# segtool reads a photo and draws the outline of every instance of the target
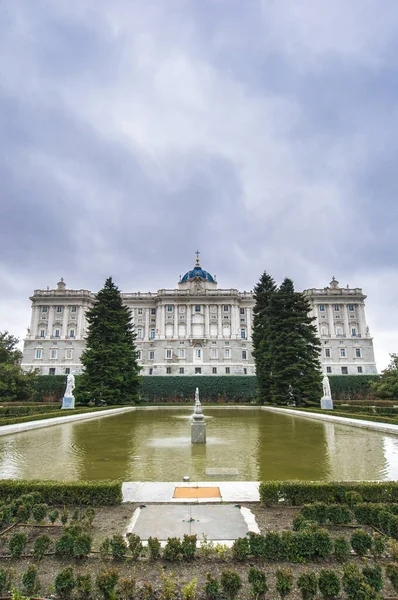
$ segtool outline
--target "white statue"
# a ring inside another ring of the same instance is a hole
[[[331,392],[330,383],[328,377],[325,375],[323,378],[322,382],[323,386],[323,397],[326,398],[331,399]]]
[[[73,397],[73,391],[75,388],[75,379],[73,374],[68,374],[67,379],[67,385],[64,396],[67,397]]]

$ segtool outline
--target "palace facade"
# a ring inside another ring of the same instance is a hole
[[[254,299],[252,292],[218,288],[216,278],[202,268],[197,257],[195,266],[181,278],[176,289],[162,289],[154,293],[122,293],[123,302],[131,309],[137,338],[136,343],[143,375],[255,375],[251,340]],[[31,298],[32,304],[31,322],[24,344],[22,365],[24,369],[38,368],[42,374],[56,375],[81,372],[80,356],[85,346],[87,326],[85,313],[93,304],[95,296],[90,290],[69,290],[61,277],[56,289],[36,290]],[[335,278],[325,289],[311,289],[303,291],[309,301],[322,343],[321,364],[325,374],[363,374],[376,373],[373,344],[366,321],[364,301],[366,297],[360,288],[340,288]]]

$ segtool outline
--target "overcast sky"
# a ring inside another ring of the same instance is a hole
[[[178,276],[193,267],[197,247],[201,252],[201,266],[216,275],[220,286],[251,290],[265,269],[279,281],[289,275],[298,289],[325,287],[334,275],[342,286],[362,287],[367,296],[367,316],[380,370],[387,365],[389,352],[398,352],[398,243],[397,226],[398,204],[398,3],[387,0],[64,0],[5,0],[0,7],[0,326],[22,338],[30,322],[30,295],[35,288],[53,288],[62,275],[70,288],[98,291],[109,274],[123,291],[145,291],[176,287]]]

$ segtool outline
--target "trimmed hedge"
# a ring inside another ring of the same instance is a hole
[[[97,506],[116,505],[121,503],[122,499],[122,483],[115,481],[81,482],[65,482],[33,480],[13,480],[0,480],[0,502],[5,502],[9,503],[13,500],[19,498],[22,494],[26,494],[34,492],[39,492],[44,502],[49,505],[74,505]]]
[[[106,407],[91,407],[69,410],[64,410],[60,409],[52,412],[47,412],[44,414],[35,414],[28,416],[22,417],[4,418],[0,418],[0,427],[4,425],[8,425],[40,420],[45,420],[51,418],[63,417],[73,415],[83,414],[95,412],[99,412],[106,411],[110,409],[119,408],[123,407],[119,405],[110,405]]]
[[[61,400],[65,391],[66,387],[67,375],[41,375],[36,378],[35,383],[35,391],[37,400],[40,401],[51,399],[53,401],[57,401]]]
[[[38,414],[47,413],[61,408],[59,403],[54,404],[48,403],[46,404],[41,404],[26,406],[12,406],[14,405],[0,407],[0,418],[11,416],[25,416],[33,414]]]
[[[375,397],[374,391],[371,388],[371,382],[380,380],[380,375],[330,375],[329,378],[331,388],[332,396],[335,400],[354,399],[370,399]]]
[[[316,502],[323,502],[327,504],[345,504],[346,500],[345,496],[346,492],[354,491],[359,493],[364,502],[375,503],[391,503],[398,502],[398,481],[372,482],[317,482],[283,481],[269,481],[260,483],[259,491],[260,493],[260,500],[266,505],[276,505],[280,503],[295,506],[301,506],[305,504]]]

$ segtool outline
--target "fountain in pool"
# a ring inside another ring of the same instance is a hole
[[[192,416],[191,427],[191,443],[195,444],[201,443],[206,444],[206,424],[202,410],[201,404],[199,398],[199,390],[200,389],[196,388],[195,393],[195,403],[194,412]]]

